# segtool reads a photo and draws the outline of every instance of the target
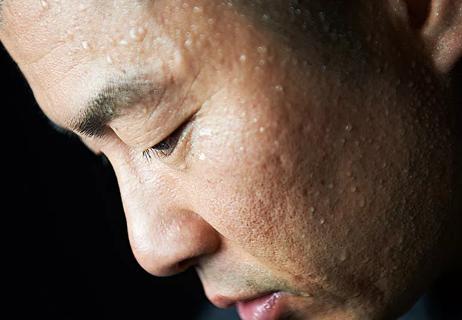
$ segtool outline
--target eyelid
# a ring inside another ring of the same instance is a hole
[[[177,149],[183,147],[182,145],[187,139],[191,134],[191,128],[194,121],[194,115],[188,118],[178,127],[171,133],[165,138],[158,143],[154,145],[143,151],[143,158],[149,161],[154,157],[161,160],[165,160],[177,152]],[[168,154],[164,155],[160,155],[162,152],[162,150],[156,150],[155,147],[162,143],[163,143],[175,136],[176,134],[178,135],[174,145],[172,149]]]

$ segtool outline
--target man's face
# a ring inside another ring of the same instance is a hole
[[[366,319],[394,314],[407,307],[430,280],[431,269],[423,262],[431,259],[440,260],[439,252],[450,191],[450,132],[440,84],[407,32],[402,31],[382,2],[358,1],[311,1],[305,4],[293,1],[146,1],[45,1],[18,0],[5,2],[0,38],[25,74],[44,113],[57,124],[80,133],[82,140],[96,152],[102,152],[109,158],[117,174],[125,209],[131,245],[136,258],[147,271],[163,277],[195,266],[210,300],[221,307],[275,292],[257,319],[275,319],[277,315],[305,319]],[[254,305],[241,303],[240,312],[245,319],[256,310]]]

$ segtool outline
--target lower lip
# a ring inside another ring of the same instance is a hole
[[[256,299],[240,302],[237,303],[237,309],[240,316],[242,320],[276,320],[281,315],[282,311],[282,305],[280,300],[283,295],[284,294],[280,292],[276,292],[271,294],[260,297]]]

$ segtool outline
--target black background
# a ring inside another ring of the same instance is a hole
[[[4,49],[0,47],[1,93],[2,122],[3,140],[2,157],[4,161],[2,181],[7,193],[3,192],[2,233],[5,247],[2,265],[9,267],[3,273],[2,292],[6,297],[1,304],[12,310],[13,314],[2,319],[32,318],[55,319],[119,318],[128,319],[146,317],[150,319],[194,319],[206,301],[199,281],[193,271],[171,278],[156,278],[143,271],[136,262],[129,247],[124,216],[116,182],[112,169],[102,158],[94,155],[75,138],[56,132],[38,107],[31,91],[19,70]]]

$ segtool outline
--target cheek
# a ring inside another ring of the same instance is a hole
[[[301,156],[299,150],[295,150],[288,137],[291,133],[283,127],[290,127],[286,119],[264,112],[264,105],[242,105],[236,102],[233,108],[224,108],[212,114],[207,114],[197,126],[196,135],[196,143],[192,146],[194,160],[191,166],[191,180],[189,185],[194,186],[195,190],[194,194],[199,194],[196,200],[197,212],[225,237],[258,258],[284,256],[285,260],[294,247],[289,245],[281,250],[281,244],[292,243],[293,234],[301,234],[295,226],[304,225],[305,215],[295,216],[300,210],[295,207],[301,204],[299,184],[296,177],[299,173],[295,166]],[[273,252],[277,245],[279,252]],[[291,150],[283,145],[290,146]]]
[[[407,146],[403,143],[390,143],[380,140],[378,127],[382,124],[373,121],[363,122],[361,117],[343,115],[340,111],[334,116],[312,108],[307,115],[307,108],[276,108],[267,101],[262,100],[260,104],[249,106],[236,103],[234,107],[207,115],[198,125],[199,138],[193,148],[196,157],[191,167],[190,194],[200,195],[195,199],[196,211],[226,238],[255,257],[260,263],[273,270],[283,271],[288,275],[314,273],[309,281],[325,282],[328,277],[337,288],[346,286],[359,269],[364,277],[371,264],[384,265],[403,234],[402,224],[394,212],[402,212],[394,198],[398,196],[400,187],[405,183],[399,171],[405,164]],[[398,130],[390,123],[390,134]],[[337,273],[340,266],[346,271],[341,274]],[[390,251],[384,251],[383,247],[390,247]],[[344,289],[352,291],[357,288]]]

